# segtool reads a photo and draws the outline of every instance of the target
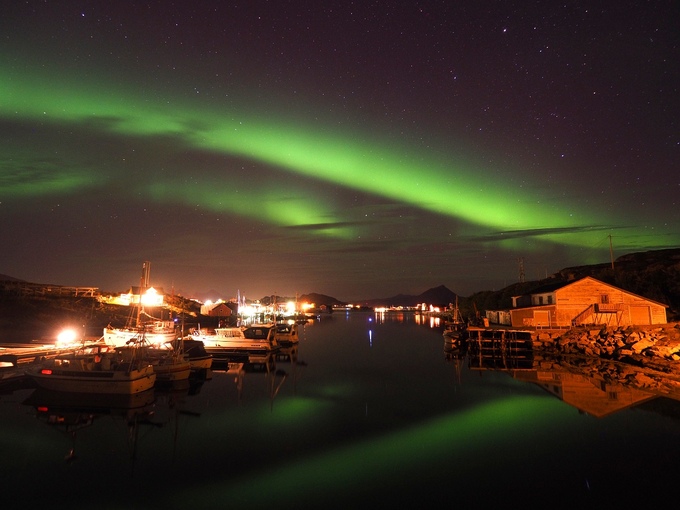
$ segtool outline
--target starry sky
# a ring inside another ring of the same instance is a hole
[[[441,284],[463,296],[516,283],[522,267],[526,280],[542,278],[565,267],[610,261],[610,240],[614,255],[680,246],[680,90],[680,5],[675,1],[359,1],[267,0],[170,2],[31,0],[2,3],[0,16],[0,273],[32,282],[92,286],[117,293],[139,283],[144,261],[151,261],[151,284],[186,296],[206,299],[323,293],[347,301],[419,293]]]

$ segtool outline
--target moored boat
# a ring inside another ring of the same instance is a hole
[[[157,376],[156,383],[171,382],[188,379],[191,372],[191,363],[185,359],[181,352],[169,349],[156,349],[150,348],[145,351],[145,356],[151,364]]]
[[[296,344],[299,342],[299,328],[296,322],[290,323],[277,323],[276,326],[275,338],[278,345],[281,346],[288,346]]]
[[[109,325],[103,331],[103,339],[106,344],[116,347],[121,347],[126,345],[143,335],[147,343],[151,345],[160,345],[171,342],[177,338],[176,328],[173,321],[156,321],[131,327],[115,328]]]
[[[81,348],[71,353],[57,356],[27,369],[26,373],[35,383],[39,387],[53,391],[60,391],[76,393],[105,394],[133,394],[145,391],[153,387],[156,380],[156,374],[152,365],[141,357],[133,355],[123,356],[120,352],[107,350],[100,345]]]
[[[192,338],[186,338],[182,340],[182,347],[185,359],[187,359],[190,363],[192,372],[199,372],[209,370],[212,366],[213,357],[206,351],[204,343],[200,340],[196,340]]]
[[[238,327],[216,328],[214,334],[210,334],[203,331],[192,333],[191,338],[202,341],[206,352],[212,355],[213,360],[220,362],[226,360],[235,355],[264,354],[275,351],[279,348],[276,338],[276,328],[274,322],[265,324],[255,324],[245,327]]]

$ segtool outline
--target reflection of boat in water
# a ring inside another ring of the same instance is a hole
[[[292,345],[290,346],[282,347],[275,353],[275,357],[276,361],[289,362],[293,364],[297,363],[299,348],[297,345]]]
[[[113,416],[123,418],[131,430],[136,430],[137,424],[142,421],[147,421],[154,412],[153,405],[155,398],[153,389],[134,394],[112,394],[106,395],[77,393],[46,390],[42,388],[38,388],[29,395],[23,404],[35,408],[36,418],[70,436],[72,440],[71,448],[65,458],[68,463],[76,459],[75,445],[77,432],[82,429],[92,426],[97,418],[105,416]],[[135,442],[130,445],[133,453],[136,446],[136,434],[128,437]]]
[[[133,409],[143,408],[153,404],[155,397],[153,389],[133,394],[114,394],[106,395],[85,393],[54,391],[42,388],[36,388],[23,403],[44,410],[68,410],[72,411],[85,410],[99,414],[114,414]]]
[[[25,372],[39,387],[55,391],[97,394],[129,394],[140,393],[152,388],[156,380],[156,374],[150,363],[137,355],[137,350],[133,349],[124,357],[120,352],[106,350],[100,345],[82,347],[75,352],[59,355],[31,367]]]

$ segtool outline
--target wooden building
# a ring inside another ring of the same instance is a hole
[[[212,303],[208,305],[203,305],[201,308],[201,314],[203,315],[217,317],[230,317],[234,314],[234,310],[230,307],[228,303],[224,302],[219,302],[215,303]]]
[[[667,305],[650,300],[588,276],[572,282],[565,282],[537,289],[529,295],[513,298],[513,308],[509,310],[510,326],[517,327],[565,328],[582,325],[597,325],[618,326],[663,324],[667,322],[666,310]]]

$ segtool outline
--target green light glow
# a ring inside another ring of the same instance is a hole
[[[103,85],[94,87],[91,82],[62,81],[36,73],[18,74],[7,69],[0,81],[0,115],[10,119],[26,119],[56,126],[71,123],[90,125],[105,132],[143,137],[172,135],[188,147],[246,157],[315,179],[370,193],[439,214],[465,220],[472,230],[526,231],[543,240],[592,248],[602,237],[602,231],[582,229],[583,225],[595,224],[614,225],[619,220],[591,205],[577,204],[566,206],[555,200],[545,200],[497,177],[498,171],[470,162],[453,151],[448,155],[400,145],[371,133],[347,132],[320,126],[318,122],[302,125],[273,114],[264,121],[262,114],[220,109],[194,101],[117,91]],[[285,183],[256,195],[235,196],[206,181],[199,190],[203,206],[215,211],[226,211],[255,217],[282,226],[323,225],[315,233],[349,239],[357,234],[350,228],[330,225],[338,215],[325,196],[315,200],[308,195],[294,194],[282,205],[280,192]],[[188,204],[196,202],[177,181],[150,184],[144,191],[152,198]],[[86,179],[67,174],[53,176],[46,185],[72,190],[88,184]],[[668,245],[670,232],[650,231],[648,238],[637,241],[650,246]],[[637,234],[633,228],[619,230],[621,238]],[[17,189],[17,182],[2,182],[4,190]],[[507,247],[512,248],[515,241],[507,240]],[[32,191],[40,193],[40,185]]]
[[[212,501],[218,499],[247,502],[251,506],[260,508],[288,501],[295,501],[302,493],[306,498],[325,497],[329,494],[344,494],[348,497],[370,484],[383,484],[396,475],[416,474],[429,464],[436,463],[437,459],[455,455],[461,470],[472,469],[474,465],[492,456],[499,442],[508,443],[531,437],[531,430],[541,430],[560,422],[564,427],[574,415],[569,407],[550,397],[526,397],[515,397],[484,405],[466,412],[438,418],[424,424],[364,442],[351,445],[245,478],[206,487],[201,493]],[[192,489],[192,498],[198,492]],[[260,489],[267,486],[266,492]]]

